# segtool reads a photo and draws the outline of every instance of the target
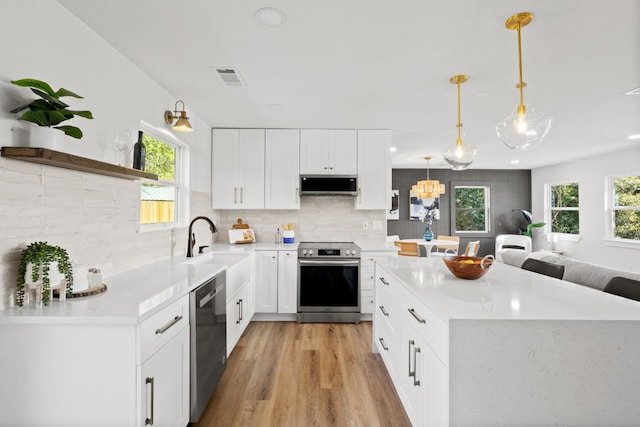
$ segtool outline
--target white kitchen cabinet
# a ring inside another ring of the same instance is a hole
[[[254,291],[254,270],[255,266],[253,253],[241,260],[228,266],[226,274],[227,294],[227,356],[229,356],[246,328],[252,319],[255,312]]]
[[[256,263],[255,288],[255,311],[258,313],[277,313],[278,309],[278,251],[274,250],[266,251],[255,251]]]
[[[189,366],[189,327],[184,327],[180,332],[140,366],[140,374],[138,378],[141,395],[140,399],[142,412],[138,422],[139,426],[151,425],[158,426],[186,426],[189,421],[189,401],[190,395]]]
[[[300,209],[299,191],[300,131],[296,129],[267,129],[265,144],[265,171],[264,184],[265,192],[264,209]]]
[[[297,313],[297,251],[278,251],[278,313]]]
[[[212,136],[212,209],[263,209],[265,200],[264,185],[265,157],[265,129],[213,129]]]
[[[268,313],[295,314],[297,311],[297,251],[293,250],[260,250],[256,252],[256,298],[255,305],[257,313]]]
[[[324,129],[318,130],[304,129],[300,131],[300,174],[319,175],[329,174],[334,175],[357,175],[357,130],[346,130]]]
[[[360,277],[361,297],[361,314],[372,314],[374,311],[374,287],[375,283],[374,260],[377,257],[393,256],[396,252],[395,250],[391,251],[361,251]]]
[[[391,197],[391,157],[390,153],[391,141],[391,130],[358,130],[357,158],[358,194],[355,204],[355,209],[389,209]]]
[[[147,383],[146,378],[152,378],[154,398],[153,412],[154,426],[184,427],[189,421],[189,295],[185,296],[140,323],[118,319],[112,322],[72,319],[68,316],[52,316],[44,322],[37,318],[35,322],[0,324],[2,372],[2,383],[7,386],[0,387],[0,424],[10,426],[106,426],[129,426],[142,427],[151,414],[151,380]]]

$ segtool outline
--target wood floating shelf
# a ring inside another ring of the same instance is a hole
[[[133,180],[158,180],[158,175],[134,169],[73,155],[44,148],[26,147],[2,147],[1,157],[26,161],[80,171],[109,176]]]

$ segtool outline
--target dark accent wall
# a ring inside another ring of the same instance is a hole
[[[520,212],[513,212],[512,209],[524,209],[531,210],[531,170],[471,170],[459,171],[430,169],[430,178],[438,180],[446,186],[446,193],[440,196],[440,220],[434,222],[432,228],[435,235],[452,235],[451,212],[451,194],[454,182],[467,184],[475,182],[490,186],[491,231],[489,235],[477,238],[461,237],[460,244],[460,252],[464,251],[467,242],[473,240],[480,240],[480,256],[494,253],[495,237],[500,234],[518,234],[518,228],[523,226],[524,219]],[[399,220],[387,220],[387,235],[398,235],[402,238],[421,238],[425,227],[423,222],[409,220],[409,190],[416,181],[426,179],[426,169],[393,169],[392,174],[392,188],[399,191]]]

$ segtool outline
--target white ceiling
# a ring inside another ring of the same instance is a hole
[[[269,0],[193,0],[182,2],[163,0],[58,0],[63,5],[180,100],[194,113],[215,127],[362,128],[392,128],[394,168],[425,167],[424,155],[433,155],[432,168],[442,165],[441,154],[455,142],[457,114],[456,87],[448,81],[455,74],[469,74],[469,81],[462,85],[462,118],[466,142],[480,149],[474,168],[533,168],[640,145],[640,140],[627,140],[629,134],[640,134],[640,95],[623,95],[640,86],[640,0],[530,0]],[[541,146],[526,152],[508,150],[496,136],[494,126],[517,106],[517,33],[504,28],[505,19],[521,11],[534,12],[534,21],[521,31],[526,103],[555,117],[553,127]],[[210,68],[214,66],[236,67],[246,82],[246,87],[225,87]],[[257,20],[254,12],[269,5],[285,12],[287,21],[279,27],[268,27]],[[269,104],[282,104],[283,110],[270,110]],[[522,161],[516,166],[509,164],[514,158]]]

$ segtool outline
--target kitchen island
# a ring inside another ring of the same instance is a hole
[[[375,302],[373,347],[382,357],[413,425],[460,426],[533,425],[606,425],[611,426],[640,425],[640,371],[637,366],[640,355],[640,303],[588,288],[498,263],[483,277],[474,281],[458,279],[451,274],[441,259],[391,257],[376,260]]]

